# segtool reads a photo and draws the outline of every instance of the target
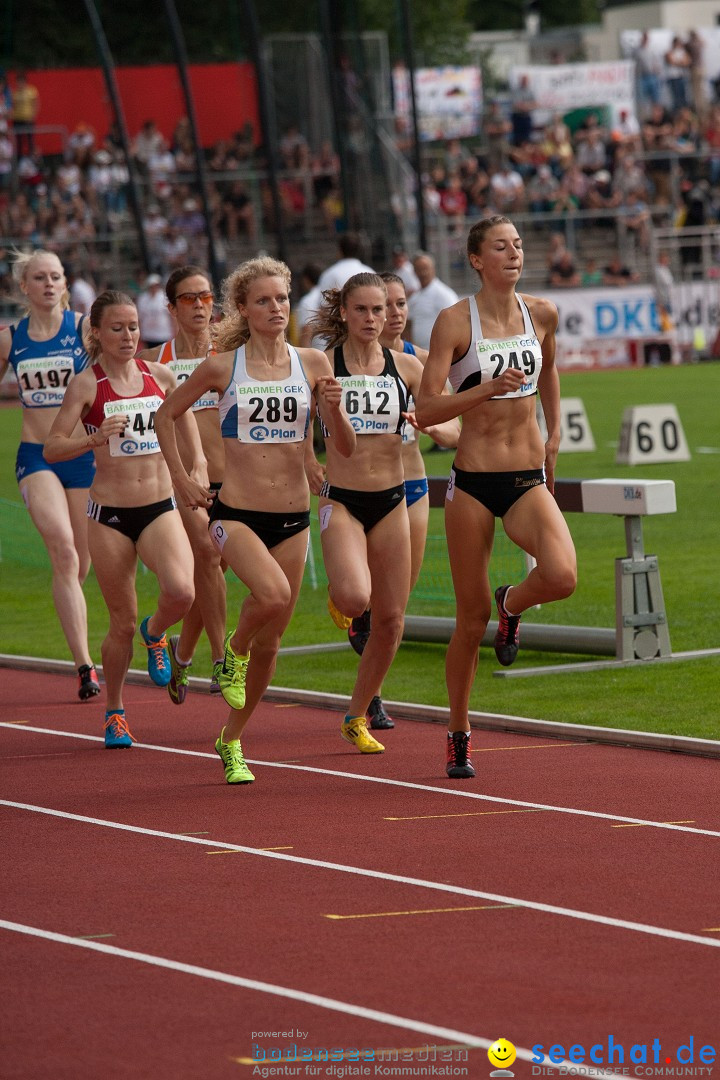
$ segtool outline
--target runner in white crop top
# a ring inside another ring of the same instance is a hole
[[[469,262],[482,281],[479,293],[441,312],[435,324],[416,408],[417,418],[422,425],[439,423],[461,415],[463,424],[446,499],[445,516],[447,540],[456,597],[456,627],[447,652],[446,673],[451,715],[447,742],[447,776],[459,779],[475,776],[469,756],[468,705],[477,663],[477,652],[490,617],[492,597],[487,573],[497,516],[511,540],[535,558],[537,565],[520,584],[499,586],[494,595],[499,618],[494,650],[501,665],[511,664],[517,656],[520,615],[527,608],[571,595],[576,581],[575,553],[569,531],[552,495],[555,465],[560,439],[560,394],[555,359],[555,336],[558,320],[557,309],[549,301],[515,292],[523,265],[522,241],[511,221],[502,215],[477,222],[470,231],[467,244]],[[549,432],[544,443],[536,419],[536,391],[540,395]],[[448,378],[457,392],[453,396],[442,395]]]

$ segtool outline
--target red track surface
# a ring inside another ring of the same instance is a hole
[[[485,1078],[490,1070],[483,1042],[503,1036],[520,1048],[607,1044],[609,1036],[624,1046],[626,1075],[637,1076],[629,1047],[661,1040],[661,1066],[694,1037],[695,1067],[701,1045],[720,1047],[717,998],[720,934],[718,872],[720,764],[715,760],[475,731],[476,781],[450,783],[443,774],[443,727],[400,720],[385,737],[386,754],[363,757],[338,737],[339,715],[298,706],[264,705],[248,730],[243,745],[257,778],[254,786],[227,786],[212,746],[226,714],[222,701],[193,693],[179,709],[156,687],[129,686],[126,699],[129,725],[141,743],[129,750],[106,752],[101,741],[64,735],[101,736],[103,705],[78,703],[69,677],[4,671],[1,725],[3,854],[0,920],[72,938],[65,943],[0,926],[2,1000],[0,1078],[252,1078],[252,1047],[272,1048],[411,1048],[453,1045],[463,1033],[479,1043],[466,1060],[435,1061],[435,1070],[452,1065],[456,1076]],[[407,1075],[434,1075],[417,1058],[393,1063]],[[109,948],[146,954],[144,959],[82,948],[89,939]],[[326,1063],[313,1074],[290,1064],[278,1075],[330,1077]],[[270,990],[218,981],[217,974],[274,985]],[[427,885],[360,875],[358,869],[422,880]],[[329,999],[324,1004],[281,996],[279,988]],[[157,966],[152,957],[205,970],[191,973]],[[512,1068],[518,1080],[533,1074],[521,1056]],[[52,816],[29,806],[92,819]],[[371,1061],[365,1076],[387,1076]],[[261,1037],[272,1031],[294,1033],[292,1037]]]

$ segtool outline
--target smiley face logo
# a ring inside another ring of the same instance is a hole
[[[488,1058],[491,1064],[498,1069],[503,1070],[508,1069],[514,1062],[516,1058],[516,1050],[513,1044],[504,1038],[500,1038],[491,1045],[488,1050]]]

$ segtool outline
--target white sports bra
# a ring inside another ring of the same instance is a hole
[[[542,352],[528,308],[521,296],[516,294],[524,322],[524,333],[497,340],[484,338],[475,295],[468,298],[471,320],[471,343],[465,355],[452,363],[449,374],[449,380],[456,393],[497,378],[509,367],[514,367],[524,372],[527,381],[515,391],[489,399],[493,401],[531,396],[537,393],[537,384],[542,366]]]

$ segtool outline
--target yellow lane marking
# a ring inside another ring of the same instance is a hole
[[[219,849],[205,852],[207,855],[232,854],[247,854],[247,852],[236,849]],[[293,850],[293,846],[278,846],[274,847],[267,847],[259,848],[256,850],[273,851],[284,851]]]
[[[587,744],[575,741],[571,742],[555,742],[547,744],[540,744],[520,745],[501,747],[475,748],[471,748],[471,753],[535,749],[548,748],[552,748],[561,746],[566,747],[570,746],[575,747],[579,747]]]
[[[470,1047],[465,1044],[457,1044],[438,1046],[434,1044],[430,1047],[426,1044],[420,1047],[408,1048],[381,1048],[361,1051],[365,1056],[358,1060],[395,1061],[398,1055],[428,1055],[429,1049],[436,1055],[442,1052],[447,1052],[459,1050],[468,1052],[481,1049],[477,1047]],[[311,1058],[305,1057],[305,1052],[311,1048],[298,1047],[301,1056],[290,1058],[275,1058],[269,1062],[247,1057],[237,1057],[229,1059],[238,1064],[255,1066],[262,1064],[275,1066],[285,1063],[308,1063],[312,1061],[327,1061],[327,1052],[313,1050]],[[349,1050],[345,1051],[333,1050],[333,1061],[339,1061],[348,1058],[356,1060],[357,1050]],[[338,1057],[339,1052],[342,1056]]]
[[[701,932],[720,932],[720,927],[712,927],[710,928],[703,928],[705,929]]]
[[[520,810],[488,811],[482,812],[468,812],[452,814],[424,815],[405,817],[386,817],[382,820],[393,821],[426,820],[440,818],[451,818],[473,816],[487,816],[505,814],[532,813],[545,812],[540,809],[522,809]]]
[[[645,827],[644,823],[628,823],[626,824],[620,824],[612,825],[613,828],[630,828]],[[684,819],[686,820],[674,821],[670,821],[662,822],[662,824],[669,824],[673,825],[694,823],[694,819]]]
[[[274,708],[281,709],[285,709],[296,708],[300,707],[300,703],[274,703]]]
[[[360,919],[380,917],[401,916],[435,913],[443,913],[484,910],[491,910],[503,908],[515,908],[521,905],[509,904],[483,905],[441,908],[435,909],[414,909],[403,911],[378,912],[347,915],[331,914],[324,914],[323,917],[334,920],[341,920]]]
[[[184,831],[178,833],[178,835],[189,836],[195,836],[208,835],[209,833],[208,831],[204,831],[192,832]]]
[[[26,724],[30,722],[27,718],[22,720],[16,720],[8,721],[9,724],[16,725]],[[37,706],[33,706],[34,709]]]
[[[83,940],[94,940],[105,939],[110,938],[116,936],[112,933],[105,934],[83,935],[77,935],[78,939]]]

